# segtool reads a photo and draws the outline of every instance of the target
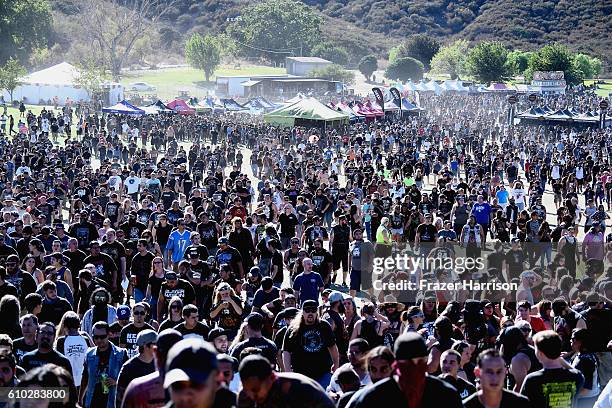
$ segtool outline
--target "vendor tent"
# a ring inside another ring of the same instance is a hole
[[[145,111],[139,108],[132,105],[126,101],[124,99],[118,103],[109,107],[105,107],[101,110],[105,113],[121,114],[132,115],[144,115]]]
[[[247,109],[260,110],[266,111],[276,109],[277,107],[276,105],[268,101],[264,98],[262,97],[255,97],[242,105],[243,107]]]
[[[437,95],[441,94],[444,90],[437,82],[432,80],[432,81],[429,82],[425,84],[425,91],[432,91]]]
[[[241,105],[237,103],[234,99],[230,98],[225,98],[227,99],[220,99],[221,102],[225,108],[229,111],[238,111],[245,110],[245,108]]]
[[[184,100],[180,99],[176,99],[168,103],[167,102],[167,107],[180,114],[187,115],[195,115],[196,111],[195,109],[187,105],[187,104]]]
[[[299,100],[292,104],[282,107],[264,115],[264,122],[288,127],[291,126],[321,126],[346,124],[349,120],[349,115],[332,109],[326,106],[314,98],[310,97]]]
[[[58,64],[36,72],[31,73],[19,79],[20,85],[14,89],[13,96],[14,100],[25,100],[26,103],[32,104],[47,103],[57,97],[60,105],[64,105],[67,100],[77,101],[90,101],[90,95],[78,82],[78,78],[80,74],[77,68],[67,62],[63,62]],[[121,84],[114,82],[105,82],[101,85],[103,100],[108,104],[114,104],[124,99],[124,89]],[[11,98],[7,91],[3,93],[0,89],[0,94],[7,101]]]
[[[151,104],[144,106],[139,107],[139,109],[143,110],[146,114],[151,114],[170,113],[174,111],[170,109],[160,100],[157,100],[157,101]]]

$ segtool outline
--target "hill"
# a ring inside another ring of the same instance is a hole
[[[345,46],[356,59],[370,51],[385,59],[387,49],[412,33],[425,33],[436,36],[445,42],[460,38],[471,40],[497,39],[504,42],[513,48],[524,50],[532,50],[545,43],[557,41],[565,43],[573,50],[598,56],[608,63],[608,71],[612,60],[612,37],[610,33],[610,16],[612,12],[612,2],[597,0],[566,0],[534,2],[521,0],[301,0],[318,11],[326,18],[322,30],[328,38]],[[245,6],[255,3],[255,0],[182,0],[174,2],[172,9],[164,17],[164,26],[159,29],[165,48],[181,50],[186,36],[193,32],[222,32],[241,12]],[[55,12],[71,15],[78,0],[49,0]]]

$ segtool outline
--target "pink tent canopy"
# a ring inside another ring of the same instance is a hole
[[[369,119],[371,118],[375,118],[376,114],[367,108],[365,105],[361,104],[357,104],[353,106],[353,110],[355,110],[357,114],[362,115]]]
[[[180,114],[187,115],[195,115],[196,111],[194,108],[188,106],[186,102],[180,99],[176,99],[166,104],[167,107],[175,111]]]
[[[374,113],[377,117],[384,116],[384,111],[381,110],[380,107],[377,107],[373,105],[369,100],[367,103],[366,101],[365,107],[370,111]]]

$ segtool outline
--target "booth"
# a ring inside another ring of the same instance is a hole
[[[264,115],[264,122],[285,127],[297,126],[318,127],[334,127],[344,125],[349,123],[349,115],[332,109],[312,97],[308,97],[286,106],[282,107]]]
[[[144,110],[134,106],[124,100],[123,100],[118,103],[112,106],[108,107],[103,107],[103,113],[122,114],[129,115],[144,115],[145,111]]]

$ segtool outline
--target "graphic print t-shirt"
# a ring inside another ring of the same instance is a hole
[[[291,360],[293,371],[303,374],[312,378],[317,378],[326,373],[331,371],[332,360],[328,348],[335,344],[335,339],[330,324],[325,321],[321,321],[313,325],[303,325],[297,333],[290,331],[285,335],[283,346],[283,350],[291,353]]]
[[[128,354],[128,359],[138,355],[138,347],[136,341],[138,334],[139,333],[144,330],[147,329],[153,330],[153,327],[146,323],[142,327],[138,328],[132,322],[124,327],[121,331],[120,337],[119,344],[124,344]]]
[[[577,370],[569,370],[562,368],[556,369],[544,369],[528,374],[523,383],[521,393],[529,398],[533,406],[541,408],[572,408],[576,396],[584,384],[584,376]]]

